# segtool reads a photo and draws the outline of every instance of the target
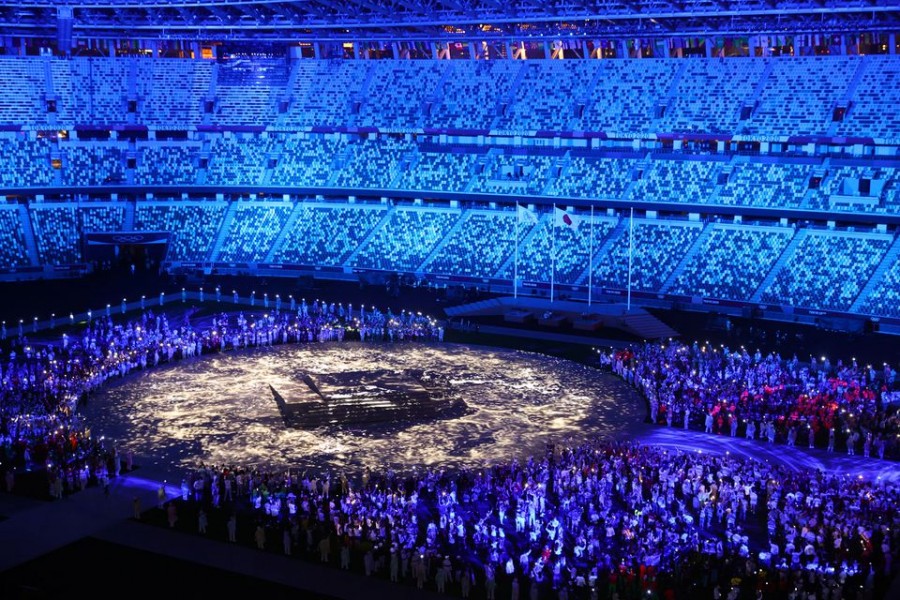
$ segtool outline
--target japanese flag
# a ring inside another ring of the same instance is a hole
[[[560,208],[554,206],[555,218],[555,225],[559,227],[566,227],[576,231],[580,222],[580,217]]]

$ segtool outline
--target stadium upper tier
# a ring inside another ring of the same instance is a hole
[[[712,59],[506,60],[298,60],[274,59],[206,60],[120,57],[0,57],[0,124],[31,129],[76,129],[80,126],[142,127],[154,130],[189,130],[205,127],[253,127],[289,131],[312,127],[336,127],[534,132],[539,131],[612,133],[627,136],[678,133],[758,136],[844,136],[896,140],[900,137],[900,86],[896,86],[900,55],[857,55]]]
[[[86,234],[166,232],[165,261],[251,271],[272,265],[345,274],[360,270],[414,273],[509,287],[514,278],[541,291],[561,285],[568,292],[615,293],[629,287],[637,294],[802,308],[900,319],[898,224],[900,220],[900,96],[894,83],[900,57],[869,56],[701,59],[470,61],[279,60],[231,61],[141,58],[0,58],[0,235],[0,271],[53,273],[58,266],[91,263]],[[567,206],[581,226],[560,228],[554,206]],[[516,215],[515,202],[533,207],[526,220]],[[834,154],[817,136],[837,141],[843,152]],[[628,207],[639,215],[626,225]]]
[[[415,136],[408,134],[355,135],[344,133],[234,133],[202,134],[203,139],[176,141],[74,140],[66,137],[29,139],[18,133],[0,132],[0,195],[68,194],[80,188],[143,195],[166,188],[167,193],[229,191],[236,193],[359,195],[481,200],[572,201],[579,205],[591,201],[597,206],[661,207],[707,213],[725,209],[730,212],[822,215],[896,219],[900,214],[900,158],[750,155],[542,146],[522,148],[511,145],[435,143],[440,136]]]

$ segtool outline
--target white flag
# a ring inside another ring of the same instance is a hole
[[[555,219],[555,225],[559,227],[567,227],[573,230],[577,229],[580,222],[580,217],[558,207],[554,207]]]
[[[518,221],[521,223],[536,224],[538,221],[538,216],[532,211],[526,207],[517,204],[516,207]]]

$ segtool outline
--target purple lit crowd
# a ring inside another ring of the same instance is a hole
[[[316,301],[308,304],[304,300],[289,311],[261,311],[257,314],[216,314],[210,326],[192,326],[190,309],[173,323],[171,314],[147,308],[136,320],[117,320],[109,315],[93,318],[78,332],[67,330],[48,342],[31,341],[24,332],[5,344],[7,355],[0,358],[0,465],[6,490],[12,487],[16,473],[46,469],[51,477],[51,494],[55,496],[82,488],[81,473],[87,470],[93,483],[120,464],[114,457],[117,450],[90,435],[90,424],[84,423],[77,410],[79,402],[87,401],[91,393],[111,379],[124,377],[132,372],[204,354],[287,343],[309,343],[353,339],[369,341],[442,340],[443,330],[439,323],[429,317],[403,310],[397,315],[377,309]]]
[[[239,515],[249,529],[241,542],[288,555],[297,555],[436,591],[483,598],[698,598],[703,597],[852,598],[859,591],[874,598],[896,572],[900,491],[895,487],[821,472],[800,474],[782,467],[730,457],[663,450],[629,443],[598,441],[572,447],[548,448],[546,455],[453,473],[434,468],[405,474],[367,471],[353,481],[341,473],[254,472],[237,467],[202,467],[185,480],[181,514],[194,514],[199,510]]]
[[[184,478],[182,498],[166,507],[170,516],[196,514],[197,532],[207,536],[207,514],[222,523],[232,514],[241,524],[242,536],[236,536],[232,520],[222,538],[395,581],[468,598],[742,598],[829,599],[878,597],[897,572],[900,490],[886,483],[819,472],[801,472],[745,459],[694,452],[673,452],[638,444],[599,440],[578,445],[548,447],[545,454],[452,472],[433,467],[407,473],[367,470],[360,474],[262,471],[239,465],[198,467]],[[184,358],[261,346],[356,339],[370,341],[443,340],[440,324],[421,314],[304,301],[292,310],[212,315],[201,328],[191,314],[144,310],[138,319],[119,322],[107,315],[41,344],[19,335],[0,362],[0,436],[5,483],[9,490],[16,472],[46,469],[55,498],[113,476],[132,460],[91,437],[89,426],[78,418],[78,405],[106,381]],[[752,422],[756,436],[791,443],[808,424],[813,444],[826,448],[833,430],[849,430],[839,438],[844,447],[854,431],[871,438],[872,456],[892,456],[899,416],[886,402],[894,384],[895,372],[850,364],[808,363],[740,351],[672,343],[644,345],[605,355],[613,370],[645,393],[656,423],[706,429],[711,433],[746,436]]]
[[[801,363],[795,355],[787,360],[775,354],[750,353],[745,347],[735,350],[696,343],[687,344],[671,340],[667,343],[648,343],[615,352],[608,359],[614,372],[633,384],[647,399],[652,423],[702,430],[710,433],[825,449],[831,453],[837,449],[851,455],[884,458],[900,458],[900,393],[897,389],[896,371],[889,365],[859,365],[856,360],[831,362],[822,356]]]

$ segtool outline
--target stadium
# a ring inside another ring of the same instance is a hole
[[[309,598],[888,598],[900,595],[896,558],[900,545],[900,380],[900,4],[887,0],[692,0],[500,1],[26,0],[0,3],[0,442],[0,530],[7,541],[0,565],[3,597],[44,598],[73,592],[84,565],[110,568],[109,589],[251,592]]]

